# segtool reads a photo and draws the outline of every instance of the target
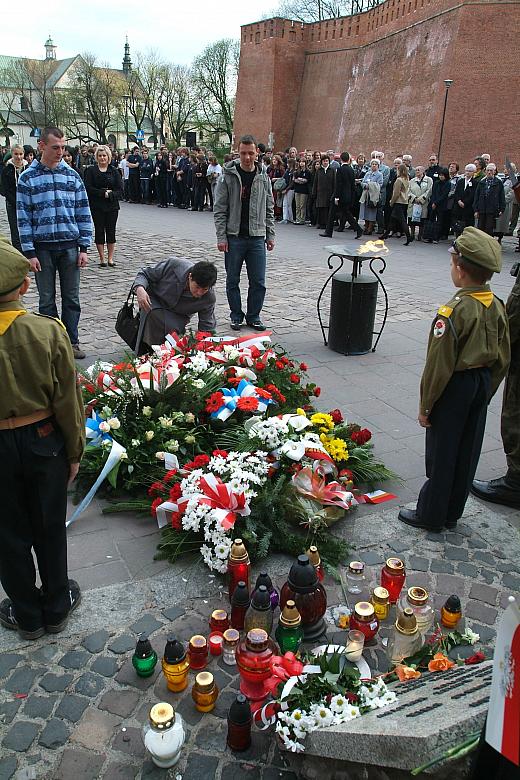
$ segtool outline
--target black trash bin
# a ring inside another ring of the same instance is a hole
[[[328,345],[333,351],[346,355],[359,355],[372,351],[378,287],[378,280],[372,276],[364,275],[359,275],[354,278],[352,274],[338,273],[332,278]]]

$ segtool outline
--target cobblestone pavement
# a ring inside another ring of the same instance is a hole
[[[215,713],[201,716],[193,709],[189,688],[183,696],[167,693],[159,667],[148,682],[137,679],[129,662],[138,632],[148,630],[159,657],[167,634],[173,632],[185,640],[204,627],[208,612],[220,603],[221,587],[205,570],[152,561],[159,533],[147,517],[101,515],[102,502],[97,500],[69,531],[70,572],[83,587],[83,601],[63,634],[26,644],[14,632],[0,631],[0,779],[77,780],[177,777],[285,779],[296,777],[279,753],[270,734],[255,733],[252,751],[236,757],[225,746],[225,716],[237,682],[229,670],[213,662],[221,694]],[[387,487],[398,495],[398,501],[376,507],[361,506],[333,529],[348,541],[368,568],[367,589],[376,582],[382,562],[390,553],[404,557],[410,585],[423,585],[433,593],[437,609],[452,591],[462,598],[466,623],[480,634],[483,647],[492,648],[498,620],[510,594],[520,593],[520,513],[470,500],[457,531],[436,536],[399,526],[396,508],[413,500],[424,478],[423,435],[416,422],[417,390],[431,315],[450,293],[445,260],[434,247],[417,246],[411,255],[397,248],[385,273],[391,301],[388,327],[375,354],[346,358],[323,347],[317,326],[314,302],[327,275],[325,253],[314,232],[281,225],[277,249],[269,259],[269,285],[264,315],[277,340],[311,365],[311,377],[322,386],[321,408],[339,407],[374,432],[375,452],[403,479]],[[121,354],[124,348],[113,329],[116,314],[139,267],[174,253],[197,259],[214,259],[219,267],[218,308],[219,332],[228,333],[222,256],[215,249],[207,215],[166,214],[178,230],[169,232],[145,207],[123,207],[118,234],[117,269],[98,270],[93,253],[90,267],[82,273],[81,340],[88,352],[86,366],[95,358]],[[138,731],[153,701],[169,699],[185,717],[190,736],[180,764],[168,773],[157,769],[144,755]],[[501,474],[505,463],[499,433],[500,395],[491,403],[479,473],[484,478]],[[277,585],[283,584],[290,562],[283,556],[272,556],[266,565]],[[387,668],[381,644],[366,648],[365,657],[374,670]],[[330,604],[344,603],[345,597],[332,579],[325,580]],[[512,284],[506,272],[493,285],[504,298]],[[507,271],[513,259],[511,240],[503,252]],[[37,305],[35,287],[25,298],[29,308]],[[0,231],[6,232],[5,212],[0,209]],[[331,628],[331,638],[342,642],[345,636]]]

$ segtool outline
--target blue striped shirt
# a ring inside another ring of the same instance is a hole
[[[35,257],[37,245],[45,245],[50,249],[54,244],[58,248],[76,243],[83,251],[90,245],[92,238],[92,223],[88,199],[83,182],[78,173],[62,161],[52,170],[38,161],[34,160],[30,166],[20,175],[17,190],[17,218],[22,250],[27,257]]]

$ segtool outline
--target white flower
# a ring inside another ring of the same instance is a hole
[[[168,451],[169,452],[173,453],[178,451],[179,449],[179,442],[175,439],[170,439],[165,445],[165,446]]]
[[[143,416],[148,417],[150,417],[152,414],[152,408],[149,406],[144,406],[142,410],[142,412]]]
[[[131,442],[131,446],[136,447],[138,447],[140,444],[140,440],[138,439],[132,439]]]
[[[106,418],[108,418],[112,416],[112,410],[110,407],[106,406],[105,405],[102,409],[102,415]]]
[[[190,444],[194,444],[196,440],[194,436],[190,434],[189,434],[184,437],[184,439],[185,443]]]
[[[159,419],[160,426],[166,429],[169,429],[173,427],[173,423],[172,419],[164,416],[160,416]]]
[[[281,453],[284,454],[292,460],[296,461],[300,461],[303,457],[305,453],[305,448],[302,442],[291,440],[287,440],[282,446],[280,450]]]
[[[198,352],[190,356],[190,363],[185,364],[185,368],[193,373],[198,374],[203,372],[208,369],[209,363],[204,353],[202,352]]]
[[[104,449],[111,449],[112,445],[112,440],[108,439],[104,439],[101,443],[101,447]]]
[[[128,455],[126,451],[126,450],[122,452],[120,457],[121,459],[121,461],[127,461],[128,459]]]
[[[231,539],[227,542],[221,542],[215,545],[215,555],[220,559],[227,561],[229,553],[231,546]]]
[[[105,433],[106,432],[110,431],[110,426],[108,422],[106,421],[102,421],[99,425],[99,430]]]
[[[322,704],[313,705],[311,712],[319,728],[324,728],[328,726],[332,723],[333,718],[333,714],[329,708]]]
[[[206,385],[205,381],[199,378],[198,379],[194,379],[192,380],[192,384],[195,388],[199,389],[203,389]]]
[[[304,747],[300,743],[291,740],[287,738],[284,742],[285,748],[294,753],[299,753],[304,752]]]
[[[339,713],[343,713],[348,705],[348,700],[342,695],[339,694],[331,698],[330,704],[330,708],[332,712],[336,714]]]
[[[478,633],[473,632],[470,628],[466,628],[465,632],[462,635],[462,639],[472,645],[479,641],[480,637]]]
[[[121,423],[117,417],[112,417],[107,420],[108,423],[111,429],[117,430],[121,427]]]
[[[185,421],[190,424],[192,424],[195,420],[195,416],[193,413],[189,412],[185,414]]]
[[[151,441],[154,437],[154,431],[152,430],[147,430],[145,434],[145,438],[147,441]]]
[[[165,458],[165,453],[161,451],[157,452],[155,454],[156,459],[160,460],[164,460]]]
[[[130,475],[134,470],[134,466],[131,464],[130,463],[127,467],[127,470]]]
[[[296,414],[297,415],[284,415],[282,419],[295,431],[300,432],[312,424],[309,419],[304,416]]]

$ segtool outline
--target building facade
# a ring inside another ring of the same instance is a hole
[[[248,131],[278,151],[294,144],[298,149],[347,149],[353,154],[384,148],[387,158],[410,151],[421,162],[438,149],[446,95],[445,80],[451,80],[443,130],[442,160],[445,164],[454,159],[462,165],[480,153],[489,152],[497,163],[503,163],[505,155],[518,159],[520,118],[519,81],[516,48],[520,35],[520,0],[387,0],[364,13],[307,24],[276,17],[242,27],[240,63],[234,125],[235,138]]]

